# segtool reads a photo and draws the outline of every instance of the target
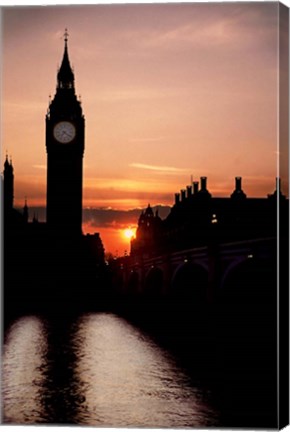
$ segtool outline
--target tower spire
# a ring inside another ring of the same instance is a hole
[[[10,165],[8,159],[8,154],[6,150],[6,157],[4,165],[4,169],[7,168],[5,169],[9,168]]]
[[[67,29],[65,29],[64,38],[64,54],[63,56],[62,63],[58,72],[57,78],[58,84],[58,89],[74,89],[74,74],[71,67],[68,54],[68,37],[69,35]]]
[[[67,43],[69,34],[67,28],[65,28],[64,38],[65,44],[66,47],[67,45]]]
[[[13,170],[12,159],[9,164],[8,155],[6,152],[6,159],[4,165],[3,178],[4,176],[4,207],[5,211],[8,211],[12,210],[13,206],[14,194],[14,175]]]
[[[23,214],[24,222],[27,223],[28,223],[29,215],[27,202],[27,198],[25,195],[25,203],[23,209]]]

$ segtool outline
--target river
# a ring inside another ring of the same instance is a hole
[[[176,428],[209,427],[218,424],[218,414],[210,402],[210,392],[200,384],[195,384],[185,369],[181,367],[172,353],[156,343],[148,334],[117,315],[110,313],[87,313],[68,320],[64,319],[53,320],[32,315],[19,318],[12,323],[5,334],[3,351],[2,374],[2,421],[7,424],[55,424],[84,425],[100,427],[119,427]]]

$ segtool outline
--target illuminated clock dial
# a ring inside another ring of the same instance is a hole
[[[58,123],[54,126],[53,133],[54,137],[58,142],[63,143],[69,143],[75,138],[76,132],[75,126],[70,122],[66,121],[62,121]]]

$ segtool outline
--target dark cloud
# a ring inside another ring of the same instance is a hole
[[[88,209],[88,208],[83,210],[83,223],[89,223],[94,226],[99,227],[114,227],[118,228],[127,226],[128,225],[136,225],[142,210],[143,209],[122,210],[106,209],[96,208]],[[155,206],[153,208],[154,212],[157,208],[161,218],[165,218],[168,214],[171,208],[167,206]]]
[[[84,208],[83,211],[83,222],[95,227],[114,228],[114,227],[119,228],[124,227],[128,225],[136,225],[139,217],[141,213],[142,209],[122,210],[118,210],[102,208]],[[35,215],[39,221],[45,221],[46,217],[46,207],[29,207],[29,216],[31,221]],[[158,208],[159,216],[163,219],[167,216],[170,210],[170,206],[160,206],[162,205],[152,207],[154,211]]]
[[[42,207],[38,206],[32,207],[29,206],[29,202],[28,200],[29,215],[29,219],[31,222],[34,217],[40,222],[45,222],[46,220],[46,207]],[[21,212],[23,211],[23,207],[20,207],[16,206],[16,210],[20,211]]]

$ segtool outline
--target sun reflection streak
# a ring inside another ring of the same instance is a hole
[[[81,391],[86,401],[83,411],[79,413],[79,424],[95,426],[114,427],[197,427],[201,425],[211,424],[214,414],[203,404],[200,391],[190,386],[188,377],[175,363],[172,357],[166,352],[153,343],[150,338],[140,332],[124,320],[112,314],[87,314],[80,319],[77,332],[78,350],[81,354],[76,366],[76,371],[82,384]]]
[[[37,318],[33,316],[29,316],[20,319],[13,324],[10,330],[4,345],[3,353],[2,374],[2,408],[3,422],[20,424],[27,423],[31,424],[43,421],[44,417],[43,408],[41,404],[41,393],[43,390],[44,377],[43,372],[43,360],[47,347],[42,322]]]

